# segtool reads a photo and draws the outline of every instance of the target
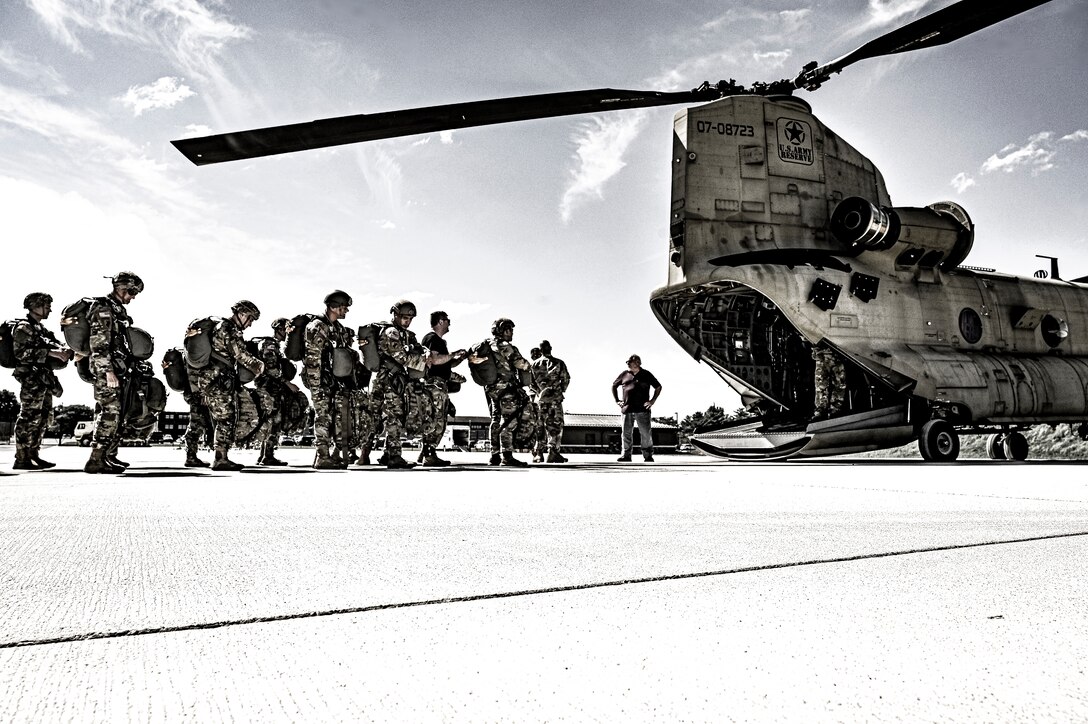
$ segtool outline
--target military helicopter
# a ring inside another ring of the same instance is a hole
[[[986,434],[990,459],[1024,460],[1029,452],[1023,429],[1036,424],[1088,422],[1088,285],[1060,279],[1055,261],[1049,279],[1023,278],[963,265],[974,242],[974,226],[965,209],[949,201],[920,208],[893,207],[881,174],[872,162],[822,123],[795,90],[813,91],[855,62],[945,44],[1048,2],[1041,0],[992,3],[987,0],[963,0],[881,36],[825,65],[807,64],[796,78],[745,87],[730,79],[679,93],[602,89],[517,97],[351,116],[173,141],[177,150],[199,165],[417,134],[534,119],[676,104],[704,103],[678,112],[674,119],[668,282],[650,295],[651,309],[670,335],[696,360],[707,364],[738,393],[754,415],[729,427],[696,436],[693,443],[707,453],[735,460],[805,458],[883,449],[916,441],[925,461],[955,461],[961,434]],[[829,355],[841,365],[841,410],[815,420],[815,357]]]

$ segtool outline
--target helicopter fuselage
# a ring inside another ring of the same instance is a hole
[[[918,439],[933,450],[932,419],[943,433],[1013,431],[1037,423],[1081,422],[1088,419],[1088,285],[1017,277],[961,266],[973,243],[974,227],[963,209],[949,201],[918,209],[892,207],[881,175],[872,163],[826,127],[797,98],[731,97],[678,113],[675,120],[668,284],[652,294],[651,307],[666,329],[693,357],[708,364],[733,387],[760,417],[734,439],[720,434],[703,449],[733,458],[810,456],[884,448]],[[814,346],[831,349],[846,369],[843,409],[836,420],[814,420]],[[760,434],[793,435],[789,444],[751,443]]]

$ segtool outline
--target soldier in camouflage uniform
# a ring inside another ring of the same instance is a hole
[[[289,362],[284,355],[281,346],[290,331],[290,320],[282,317],[271,322],[274,337],[263,337],[257,339],[257,349],[264,366],[265,373],[256,379],[256,387],[264,393],[274,412],[261,442],[261,453],[257,464],[263,466],[284,466],[288,463],[276,458],[274,454],[280,436],[284,429],[286,411],[294,395],[300,390],[292,381],[284,378],[284,371]]]
[[[436,355],[450,355],[450,362],[429,365],[422,385],[430,400],[432,412],[430,425],[423,435],[423,447],[418,461],[425,467],[442,467],[450,465],[449,461],[439,458],[437,454],[437,445],[441,442],[447,425],[449,411],[449,386],[451,381],[461,384],[466,379],[451,370],[467,357],[467,351],[462,349],[450,354],[444,336],[448,333],[451,323],[447,313],[443,311],[436,311],[431,313],[430,319],[432,331],[423,336],[422,345]]]
[[[22,470],[47,469],[56,465],[40,458],[39,452],[52,410],[53,397],[62,395],[62,388],[52,368],[64,365],[73,357],[72,350],[64,348],[53,334],[41,324],[51,314],[52,296],[37,291],[26,296],[22,305],[28,312],[26,318],[19,320],[11,332],[16,363],[13,374],[20,385],[20,411],[15,424],[16,455],[13,469]]]
[[[96,298],[87,311],[89,326],[89,370],[93,378],[94,396],[98,407],[92,451],[83,471],[94,474],[122,472],[126,466],[116,459],[116,450],[120,443],[123,417],[126,412],[122,403],[130,394],[129,385],[133,376],[136,362],[129,344],[127,330],[132,321],[125,308],[145,288],[142,279],[132,272],[124,271],[112,277],[113,290],[109,296]]]
[[[187,392],[183,392],[183,398],[189,407],[189,422],[183,437],[186,453],[185,467],[210,467],[209,463],[199,458],[198,451],[209,430],[213,429],[211,414],[200,393],[191,389]]]
[[[342,469],[347,467],[347,449],[350,442],[351,416],[349,391],[345,382],[333,375],[333,351],[338,348],[351,348],[353,336],[351,331],[338,321],[347,315],[352,299],[346,292],[336,290],[325,297],[325,313],[310,322],[305,329],[305,354],[303,372],[303,383],[310,390],[313,409],[316,452],[313,467],[317,469]]]
[[[841,411],[844,400],[845,382],[845,370],[842,363],[830,348],[816,346],[812,347],[812,357],[815,362],[815,374],[814,383],[815,389],[814,412],[814,419],[824,419],[836,415]]]
[[[415,305],[408,300],[400,300],[391,307],[392,324],[383,329],[378,339],[378,348],[381,364],[374,381],[373,394],[380,406],[382,423],[385,435],[385,455],[387,468],[394,469],[415,467],[402,457],[402,438],[405,429],[424,431],[427,426],[423,418],[431,411],[422,409],[421,395],[412,394],[410,386],[418,384],[413,379],[422,379],[428,366],[447,363],[452,358],[447,354],[435,354],[421,346],[408,328],[417,313]]]
[[[541,358],[532,363],[532,380],[531,387],[534,392],[538,406],[538,421],[536,447],[534,453],[534,462],[543,462],[543,453],[546,446],[548,452],[547,463],[564,463],[568,461],[560,453],[564,421],[563,398],[570,381],[568,369],[562,360],[552,356],[552,348],[549,341],[545,340],[540,343]]]
[[[355,366],[354,387],[351,393],[352,399],[353,420],[351,445],[358,453],[356,458],[358,466],[370,466],[370,454],[376,434],[377,420],[380,412],[369,389],[372,375],[360,360]],[[360,328],[357,342],[361,354],[370,341],[361,334],[364,328]]]
[[[258,308],[249,300],[241,300],[232,306],[232,316],[218,322],[211,336],[211,360],[205,368],[190,369],[190,381],[195,391],[199,392],[215,426],[214,437],[215,455],[212,470],[240,471],[245,466],[229,460],[229,451],[235,442],[236,432],[240,424],[245,429],[253,429],[255,420],[240,420],[239,392],[242,390],[238,375],[239,364],[260,378],[264,371],[264,364],[246,349],[243,333],[260,315]]]
[[[529,464],[514,457],[514,435],[524,410],[531,402],[521,386],[519,370],[529,370],[530,364],[512,343],[514,322],[506,318],[498,318],[492,325],[492,336],[489,343],[498,374],[496,382],[485,387],[491,415],[490,435],[492,443],[492,453],[489,464],[519,467],[525,467]],[[485,360],[469,356],[469,364],[479,364]]]

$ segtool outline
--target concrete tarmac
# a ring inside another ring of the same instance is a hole
[[[490,469],[483,454],[450,453],[457,466],[448,469],[312,471],[312,450],[285,448],[289,468],[217,473],[180,468],[183,454],[174,448],[121,449],[133,467],[123,475],[84,476],[85,449],[47,448],[58,470],[11,474],[11,447],[0,449],[0,721],[343,721],[480,722],[503,721],[1088,722],[1088,488],[1081,465],[1048,463],[833,460],[801,463],[729,464],[699,456],[659,455],[655,464],[613,462],[611,457],[571,455],[571,464]]]

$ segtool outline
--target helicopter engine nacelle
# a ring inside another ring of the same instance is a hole
[[[917,266],[924,269],[939,267],[943,269],[955,268],[965,260],[973,245],[974,230],[972,222],[964,209],[953,202],[939,202],[923,208],[899,207],[879,207],[860,197],[849,197],[840,202],[833,211],[830,227],[838,241],[854,250],[880,252],[896,249],[896,267]]]

